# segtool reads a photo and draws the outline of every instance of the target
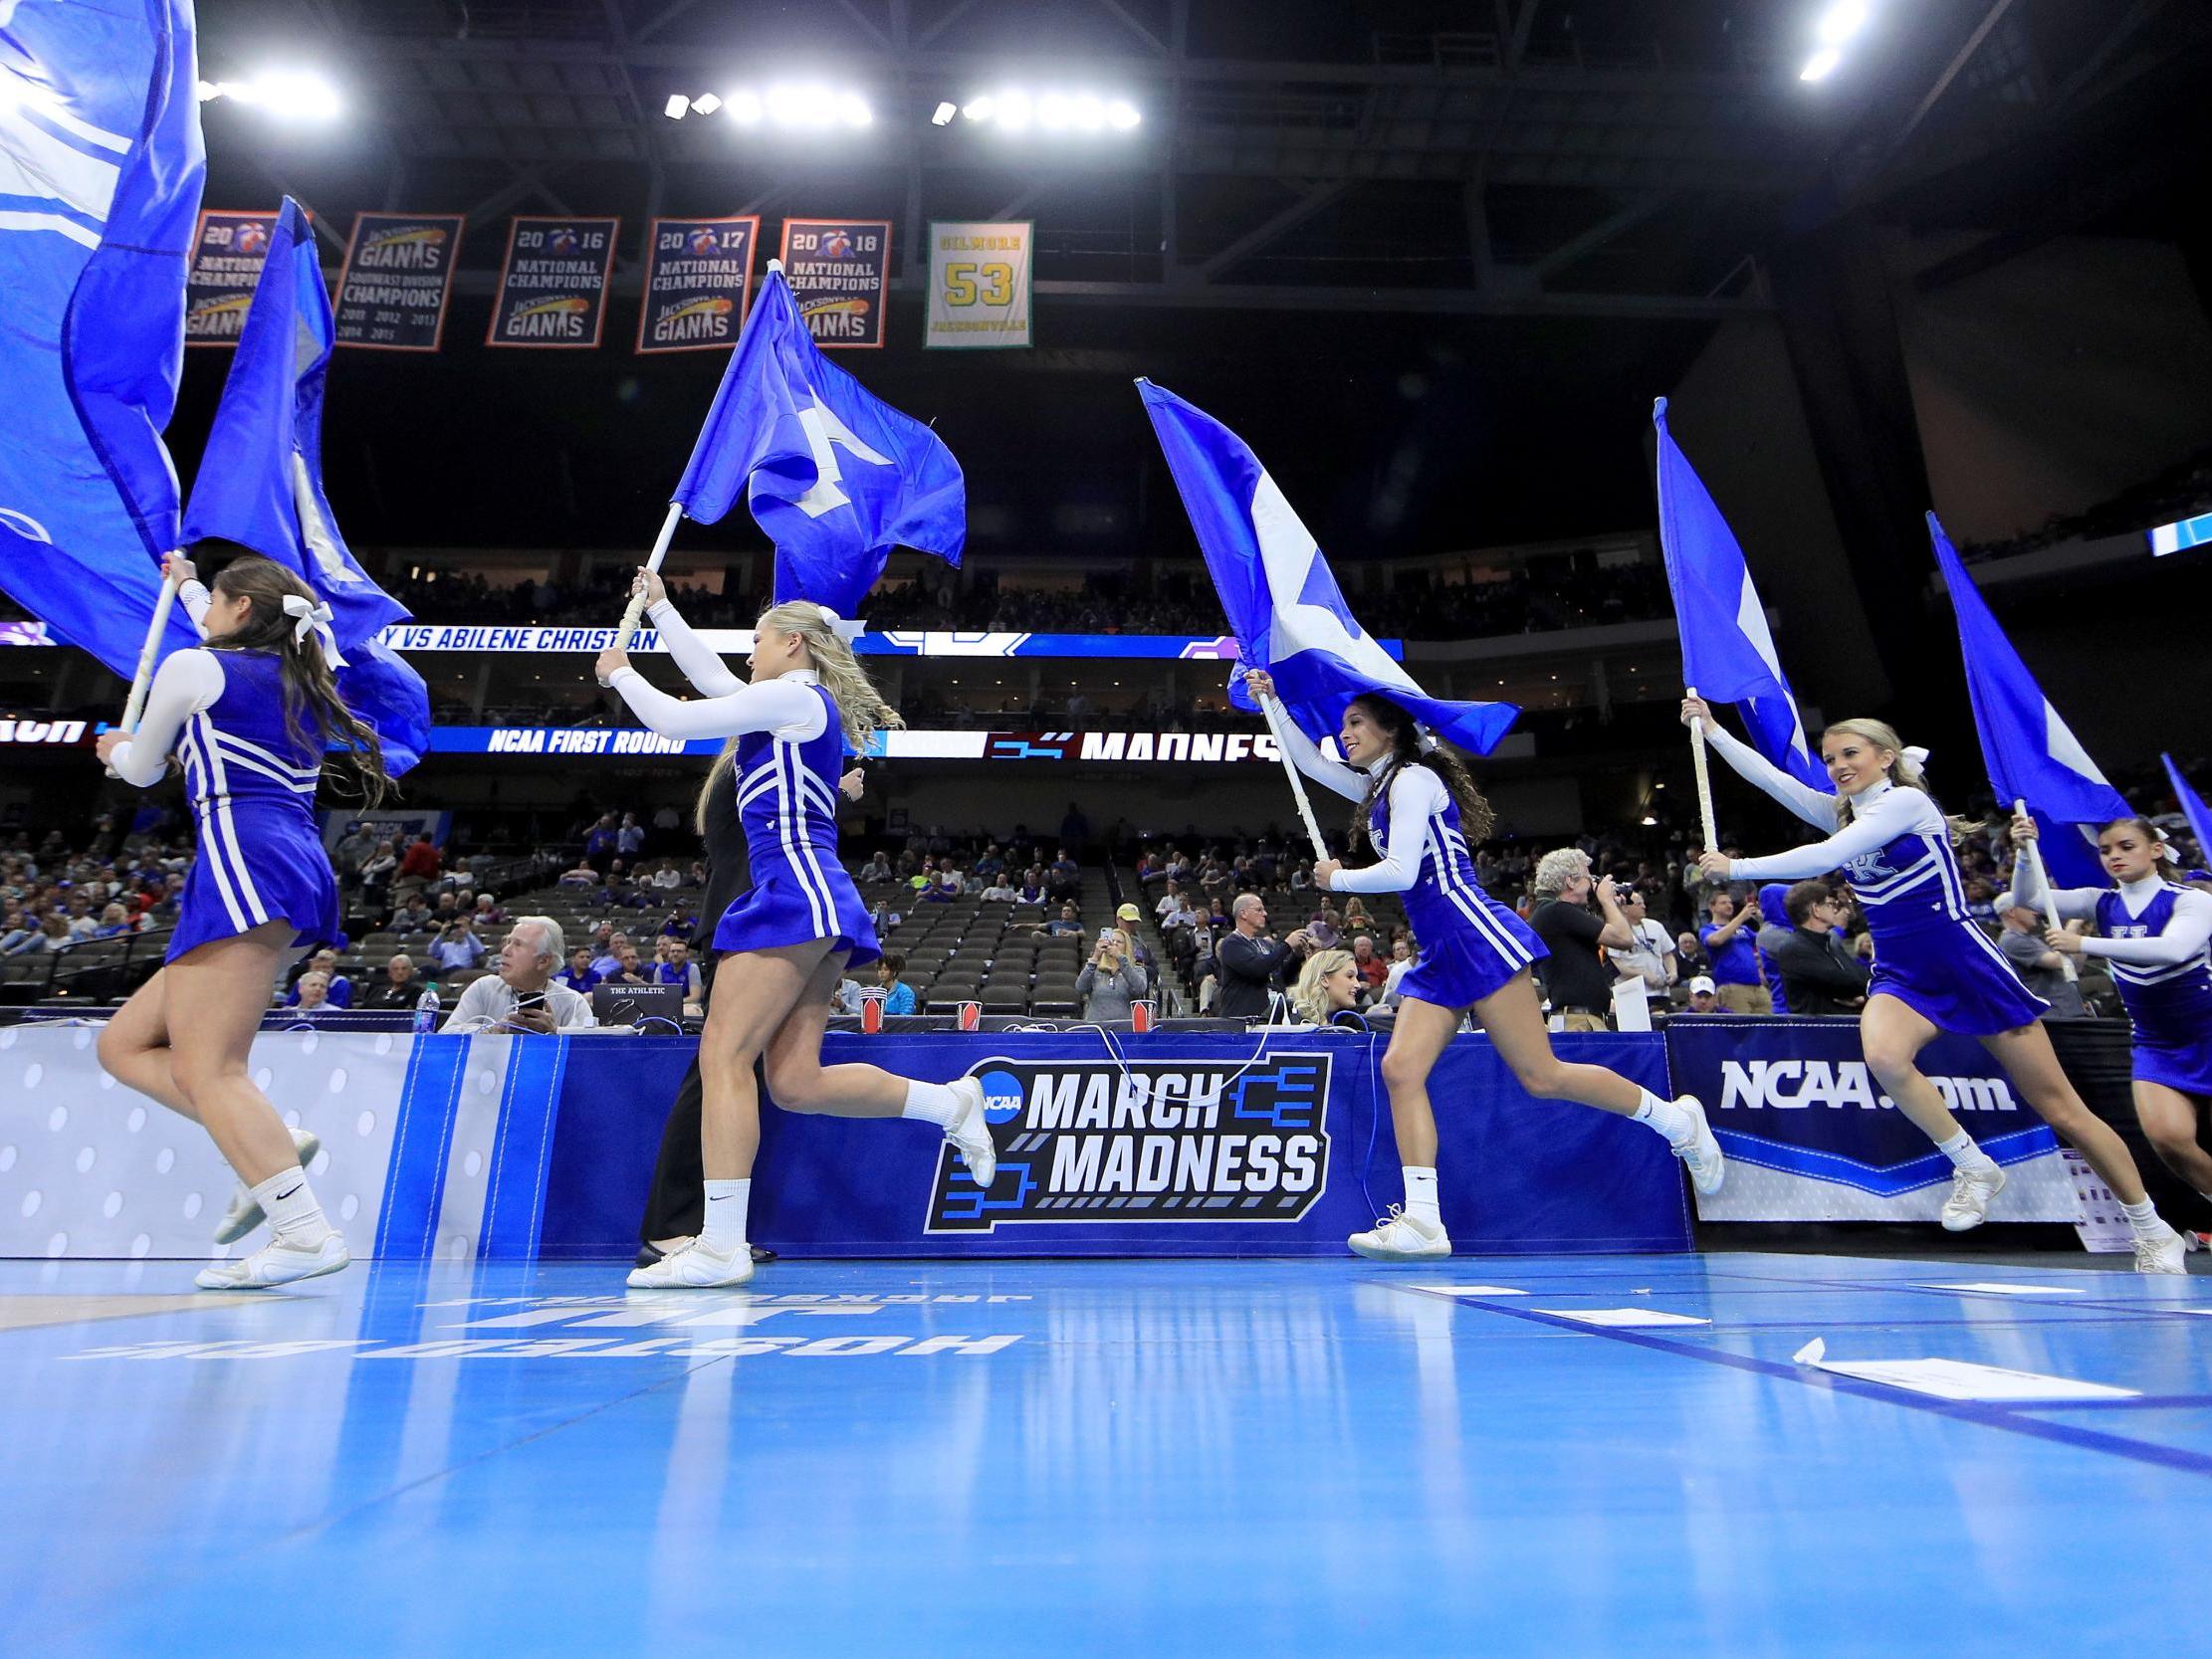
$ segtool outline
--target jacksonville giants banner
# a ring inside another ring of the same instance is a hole
[[[781,258],[792,295],[816,344],[824,348],[883,346],[892,224],[873,220],[786,219],[783,226]]]
[[[334,305],[334,338],[337,345],[396,351],[436,351],[440,345],[464,222],[463,215],[356,214]]]
[[[1031,345],[1031,254],[1033,222],[933,222],[930,227],[930,279],[926,346],[949,348],[1018,347]]]
[[[618,219],[516,217],[513,222],[487,340],[487,345],[544,348],[594,348],[601,341]]]
[[[243,212],[205,210],[200,214],[187,277],[185,343],[191,345],[235,346],[272,241],[277,212]]]
[[[1949,1190],[1952,1166],[1882,1091],[1863,1057],[1856,1020],[1765,1020],[1717,1017],[1673,1019],[1664,1033],[1673,1090],[1701,1100],[1730,1164],[1721,1192],[1697,1198],[1699,1217],[1707,1221],[1833,1220],[1934,1221]],[[1997,1063],[1973,1040],[1943,1033],[1921,1052],[1919,1066],[1981,1147],[2004,1168],[2009,1181],[1989,1212],[1993,1221],[2077,1221],[2074,1184],[2053,1133],[2018,1094]]]
[[[758,240],[759,216],[706,219],[655,219],[650,222],[644,290],[636,348],[641,353],[724,348],[735,342],[749,303],[750,277]]]

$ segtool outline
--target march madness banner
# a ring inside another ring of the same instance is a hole
[[[235,346],[272,241],[277,212],[201,211],[186,281],[185,344],[197,346]]]
[[[933,222],[930,227],[930,279],[926,346],[970,349],[1030,346],[1031,342],[1031,256],[1033,221],[1014,222]]]
[[[877,348],[885,343],[884,323],[892,228],[889,221],[786,219],[783,224],[781,260],[795,301],[816,344],[824,348]]]
[[[440,347],[464,221],[463,215],[356,214],[334,303],[335,344],[368,349],[433,352]]]
[[[655,219],[650,222],[643,298],[636,348],[641,353],[724,348],[735,342],[749,303],[751,271],[758,242],[759,216],[704,219]]]
[[[1949,1191],[1952,1166],[1882,1091],[1864,1059],[1856,1020],[1758,1020],[1720,1016],[1673,1019],[1664,1033],[1673,1092],[1697,1096],[1729,1160],[1728,1177],[1719,1193],[1696,1198],[1699,1217],[1706,1221],[1839,1220],[1933,1221]],[[2018,1094],[1998,1064],[1974,1040],[1942,1033],[1921,1052],[1918,1063],[1963,1127],[2005,1170],[2008,1184],[1990,1208],[1991,1221],[2077,1221],[2074,1183],[2053,1133]]]
[[[517,217],[513,221],[486,344],[527,348],[594,348],[600,343],[607,305],[608,285],[619,218]]]

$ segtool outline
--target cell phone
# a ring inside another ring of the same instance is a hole
[[[548,997],[543,990],[517,993],[516,1012],[533,1012],[544,1011],[548,1004]]]

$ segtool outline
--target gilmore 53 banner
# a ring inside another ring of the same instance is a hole
[[[926,346],[949,348],[1024,347],[1031,344],[1031,253],[1033,221],[1013,222],[933,222],[930,227],[930,281]]]
[[[620,221],[616,218],[518,217],[512,220],[509,241],[487,340],[487,345],[544,348],[594,348],[600,343],[607,304],[608,280]]]
[[[734,342],[747,310],[759,224],[758,216],[705,219],[658,218],[650,221],[644,291],[636,347],[639,353],[715,349]]]
[[[191,345],[235,346],[273,238],[278,211],[246,212],[203,210],[199,216],[186,282],[185,344]]]
[[[781,257],[792,296],[815,343],[822,348],[876,348],[885,344],[884,321],[892,225],[888,221],[833,219],[785,219],[782,231]]]
[[[334,306],[334,340],[337,345],[396,351],[436,351],[440,346],[463,225],[464,216],[360,213],[355,218]]]

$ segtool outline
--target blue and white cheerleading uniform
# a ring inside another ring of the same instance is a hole
[[[1391,768],[1370,812],[1370,840],[1385,854],[1377,864],[1337,872],[1330,892],[1400,894],[1421,951],[1417,963],[1399,980],[1398,993],[1457,1012],[1488,996],[1549,951],[1516,914],[1489,897],[1477,883],[1457,804],[1439,776],[1426,765],[1398,765],[1387,759],[1380,764]],[[1356,803],[1366,797],[1369,773],[1330,759],[1286,722],[1283,734],[1293,762],[1315,782]]]
[[[172,749],[181,759],[197,831],[197,855],[182,891],[178,924],[165,954],[171,962],[197,946],[282,918],[296,930],[295,946],[344,943],[336,885],[315,821],[313,803],[324,757],[319,747],[295,741],[286,726],[281,663],[275,652],[199,649],[176,652],[164,660],[152,681],[139,728],[110,759],[118,776],[142,788],[160,780]]]
[[[834,702],[811,671],[794,671],[765,682],[742,684],[664,600],[649,612],[672,656],[704,698],[688,702],[668,697],[626,667],[610,683],[645,726],[666,737],[736,737],[733,778],[751,863],[752,886],[737,898],[714,929],[716,951],[760,950],[825,939],[855,967],[873,962],[882,954],[870,915],[838,856],[836,792],[844,761],[842,726]]]
[[[2084,953],[2106,960],[2133,1026],[2132,1077],[2194,1096],[2212,1097],[2212,895],[2170,884],[2153,874],[2113,890],[2090,888],[2051,890],[2060,917],[2093,920],[2101,935],[2083,940]],[[2023,859],[2017,902],[2041,908],[2044,890]]]
[[[1851,799],[1851,821],[1839,830],[1844,801],[1786,774],[1716,725],[1707,726],[1707,740],[1735,771],[1804,820],[1831,833],[1826,839],[1779,854],[1730,862],[1730,879],[1799,881],[1842,870],[1865,915],[1877,951],[1868,996],[1886,995],[1905,1003],[1942,1030],[1969,1036],[1991,1035],[2033,1024],[2049,1005],[2027,989],[1992,939],[1971,920],[1944,816],[1927,793],[1880,779]]]

